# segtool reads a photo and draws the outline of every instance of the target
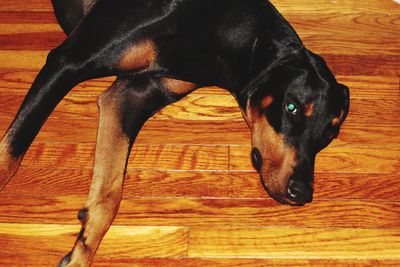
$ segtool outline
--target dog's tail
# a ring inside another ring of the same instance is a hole
[[[52,2],[56,17],[60,25],[66,34],[69,35],[77,26],[83,18],[90,10],[97,0],[52,0]]]

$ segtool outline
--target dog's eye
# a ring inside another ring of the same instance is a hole
[[[293,102],[288,102],[286,105],[286,109],[289,113],[293,115],[297,115],[298,113],[298,109],[296,105],[297,104],[291,103]]]

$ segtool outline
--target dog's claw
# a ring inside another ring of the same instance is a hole
[[[71,261],[72,253],[72,251],[68,253],[68,254],[64,256],[60,262],[57,267],[64,267],[68,265]]]

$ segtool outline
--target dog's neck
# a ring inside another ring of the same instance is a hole
[[[284,40],[284,43],[276,43],[276,40],[267,43],[266,40],[262,40],[257,46],[253,53],[252,63],[247,77],[241,81],[238,81],[232,88],[231,92],[237,100],[241,108],[244,109],[249,98],[258,90],[268,90],[268,88],[262,88],[262,86],[268,79],[269,75],[275,68],[291,62],[304,60],[303,53],[304,55],[305,48],[301,42]],[[260,42],[257,39],[256,42]]]
[[[293,28],[276,9],[272,4],[266,1],[264,4],[268,6],[263,17],[259,22],[263,30],[255,36],[252,44],[250,53],[249,66],[241,66],[247,68],[234,71],[242,74],[230,86],[230,91],[236,98],[241,108],[245,108],[248,99],[257,89],[258,85],[267,79],[269,74],[274,68],[291,60],[303,60],[303,57],[300,56],[305,49],[301,40]]]

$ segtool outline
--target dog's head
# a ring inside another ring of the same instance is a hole
[[[302,205],[312,201],[313,193],[314,166],[317,153],[330,144],[334,138],[338,135],[340,127],[347,115],[349,108],[349,92],[347,87],[337,82],[325,63],[320,57],[308,51],[304,51],[303,60],[298,60],[298,55],[293,61],[289,58],[278,64],[264,75],[257,85],[254,91],[247,99],[247,103],[243,113],[252,133],[252,159],[254,167],[259,171],[263,185],[269,194],[276,200],[282,203],[294,205]]]

